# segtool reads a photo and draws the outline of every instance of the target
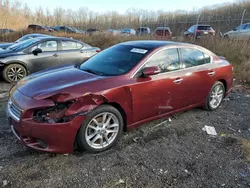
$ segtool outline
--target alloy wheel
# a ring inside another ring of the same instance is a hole
[[[223,99],[224,95],[224,89],[222,85],[219,84],[217,85],[213,88],[210,98],[210,101],[209,102],[211,107],[215,109],[220,105]]]
[[[106,113],[101,113],[92,118],[88,124],[85,133],[85,137],[87,144],[91,147],[95,149],[102,149],[107,147],[113,143],[117,136],[119,132],[119,121],[115,114],[108,112],[104,112]]]
[[[8,78],[12,81],[16,82],[16,81],[20,80],[25,77],[25,70],[24,72],[23,68],[19,67],[10,67],[12,68],[8,69],[7,74]]]

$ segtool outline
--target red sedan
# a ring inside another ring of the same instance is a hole
[[[106,150],[115,144],[121,136],[123,131],[149,121],[168,116],[181,111],[202,106],[211,111],[219,107],[224,97],[228,95],[232,87],[233,75],[233,67],[228,61],[201,47],[189,44],[161,41],[133,41],[119,44],[109,48],[89,59],[81,65],[67,66],[40,72],[29,76],[20,81],[16,86],[11,89],[7,110],[10,125],[14,133],[23,144],[30,148],[42,151],[57,153],[70,153],[76,147],[92,152],[98,152]]]

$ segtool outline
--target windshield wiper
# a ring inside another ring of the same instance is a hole
[[[93,74],[103,76],[104,74],[100,72],[95,71],[88,69],[82,69],[83,71]]]

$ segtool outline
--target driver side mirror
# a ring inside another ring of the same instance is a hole
[[[161,72],[160,68],[156,66],[151,66],[153,67],[147,67],[142,70],[142,75],[145,77],[150,77],[148,76],[159,74]]]
[[[35,55],[35,56],[39,54],[40,53],[42,53],[42,50],[39,48],[36,49],[31,52]]]
[[[234,28],[233,31],[237,31],[237,28]]]

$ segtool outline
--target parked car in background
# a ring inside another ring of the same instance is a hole
[[[75,31],[75,33],[81,34],[83,33],[79,30],[75,28],[71,27],[69,27]]]
[[[13,43],[0,43],[0,50],[3,50],[14,44],[25,41],[26,40],[39,37],[52,37],[49,35],[35,33],[31,34],[29,34],[24,36],[17,40]]]
[[[172,40],[172,33],[169,27],[157,27],[155,31],[154,32],[153,36],[154,36],[156,40]]]
[[[78,31],[68,26],[57,26],[53,29],[55,29],[55,31],[69,33],[80,33]]]
[[[224,38],[227,39],[232,39],[245,40],[249,40],[250,38],[250,23],[246,23],[244,24],[243,24],[237,27],[231,31],[228,32],[224,34]]]
[[[7,82],[15,82],[27,76],[28,74],[42,70],[52,67],[68,64],[79,63],[92,56],[101,50],[99,48],[93,47],[85,43],[67,38],[49,37],[44,37],[42,38],[37,38],[29,39],[25,41],[15,44],[0,52],[0,66],[2,69],[2,74],[4,78]]]
[[[184,37],[191,38],[200,38],[204,36],[215,36],[216,34],[215,30],[213,29],[211,25],[199,24],[198,25],[194,25],[190,27],[187,31],[184,32]]]
[[[52,31],[44,26],[43,26],[36,24],[31,24],[29,25],[28,26],[28,30],[38,32],[38,31],[41,32],[41,31],[46,32],[52,32]]]
[[[90,152],[99,152],[109,149],[119,140],[123,131],[144,123],[193,108],[202,106],[209,111],[213,111],[219,108],[225,96],[229,94],[233,81],[233,67],[228,61],[201,47],[189,44],[159,41],[133,41],[119,44],[105,50],[89,59],[79,66],[68,66],[31,75],[23,79],[11,90],[7,110],[10,125],[13,132],[24,145],[37,150],[56,153],[72,153],[75,146]]]
[[[86,31],[82,30],[77,30],[82,34],[86,34]]]
[[[54,32],[55,31],[54,28],[53,28],[49,26],[43,26],[48,29],[49,32]]]
[[[150,35],[151,31],[149,27],[139,27],[136,31],[136,35]]]
[[[10,29],[0,29],[0,34],[6,34],[14,32],[14,30]]]
[[[122,28],[121,35],[126,36],[132,36],[136,35],[136,31],[134,29],[128,28],[124,28],[123,30]]]
[[[113,34],[112,35],[116,36],[121,34],[121,31],[113,29],[109,29],[108,28],[107,33]]]
[[[95,34],[93,33],[97,33],[101,32],[97,29],[93,28],[88,28],[90,29],[87,29],[86,33],[90,35]]]

